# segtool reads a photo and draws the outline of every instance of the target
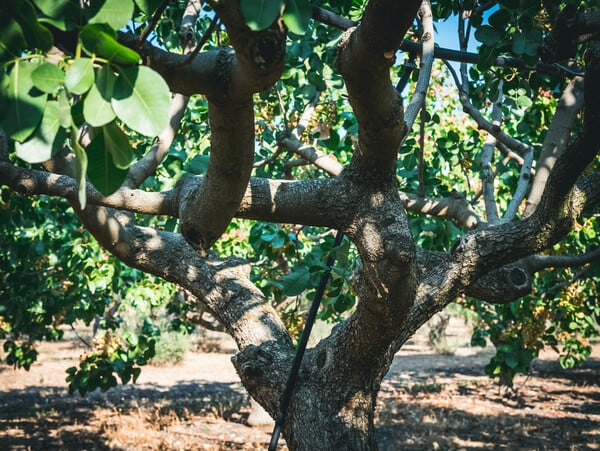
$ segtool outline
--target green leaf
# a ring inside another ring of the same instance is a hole
[[[81,95],[87,92],[94,82],[94,77],[93,60],[89,58],[79,58],[74,61],[71,67],[67,70],[65,80],[65,85],[72,93]]]
[[[109,195],[119,189],[127,175],[128,171],[118,168],[114,165],[113,160],[105,146],[105,137],[104,133],[100,133],[95,136],[87,147],[88,163],[87,175],[91,183],[105,196]]]
[[[65,78],[65,74],[57,65],[46,62],[43,62],[33,71],[31,76],[34,86],[46,93],[54,93],[64,82]]]
[[[112,71],[111,67],[107,65],[102,68],[97,72],[94,84],[92,85],[83,102],[83,114],[86,121],[91,125],[95,127],[100,127],[114,120],[116,116],[111,104],[111,100],[113,93],[113,89],[116,78]]]
[[[76,26],[80,18],[81,13],[81,9],[78,2],[70,0],[34,0],[35,5],[39,8],[41,12],[51,19],[40,19],[42,20],[46,20],[54,26],[63,31],[71,30]]]
[[[511,20],[510,13],[505,9],[501,8],[489,16],[488,21],[491,26],[496,29],[501,29],[506,26],[507,23]]]
[[[281,11],[284,1],[285,0],[242,0],[240,1],[242,12],[246,21],[246,25],[252,30],[257,31],[265,29],[273,23]]]
[[[527,42],[524,37],[520,35],[517,35],[513,37],[512,42],[511,49],[513,53],[517,55],[521,55],[525,53]]]
[[[83,101],[80,100],[72,105],[71,108],[71,113],[72,123],[78,127],[82,125],[85,121],[84,117],[83,116]]]
[[[10,17],[11,16],[0,9],[0,63],[3,62],[18,58],[27,46],[26,40],[22,30],[18,23]]]
[[[190,161],[188,167],[189,171],[195,174],[202,174],[206,172],[210,158],[208,155],[195,155]]]
[[[167,126],[169,118],[170,94],[167,84],[158,73],[145,66],[129,68],[120,68],[120,74],[115,83],[112,104],[115,113],[127,126],[138,132],[148,136],[156,136]]]
[[[112,156],[113,162],[116,167],[120,169],[125,169],[130,166],[133,156],[133,150],[130,144],[128,136],[119,128],[115,122],[111,122],[102,127],[102,133],[104,137],[105,148]]]
[[[32,72],[40,65],[30,62],[24,62],[16,61],[14,66],[9,76],[6,97],[9,105],[5,119],[2,123],[2,127],[9,137],[17,141],[22,142],[30,136],[38,125],[42,117],[46,103],[47,97],[46,93],[41,93],[34,87],[31,76]]]
[[[99,9],[89,18],[89,23],[93,24],[96,23],[103,23],[107,24],[115,30],[118,30],[124,27],[132,17],[134,9],[134,4],[132,0],[105,0],[100,5]]]
[[[110,62],[118,64],[138,64],[141,60],[140,55],[133,50],[119,43],[115,32],[108,26],[104,24],[87,24],[79,34],[79,39],[87,53],[101,56],[105,58]]]
[[[60,124],[63,128],[68,129],[72,126],[71,107],[69,103],[68,96],[65,90],[60,90],[57,99],[58,103],[58,111]]]
[[[522,108],[527,108],[531,107],[533,103],[530,97],[523,95],[524,96],[519,96],[516,101],[517,105],[518,106]]]
[[[156,11],[163,1],[164,0],[135,0],[135,2],[139,9],[144,13],[148,15],[149,15],[153,12]]]
[[[45,52],[51,48],[53,43],[53,37],[49,30],[38,22],[34,8],[29,2],[21,0],[14,0],[6,3],[4,14],[7,12],[11,15],[13,19],[17,21],[20,26],[24,36],[30,47],[36,48]]]
[[[497,50],[495,46],[490,47],[485,45],[482,45],[479,50],[478,60],[477,65],[477,70],[484,71],[490,68],[494,62],[497,55]]]
[[[285,8],[282,17],[285,24],[291,32],[299,35],[303,35],[307,29],[312,15],[312,8],[308,0],[287,0]]]
[[[299,295],[307,289],[312,287],[311,282],[311,274],[308,269],[304,267],[289,274],[285,275],[281,277],[281,281],[283,284],[283,291],[285,295],[290,296],[295,296]]]
[[[80,209],[85,209],[87,201],[86,194],[86,174],[88,166],[88,159],[85,150],[82,148],[77,139],[72,139],[72,143],[75,154],[74,164],[75,172],[75,177],[78,182],[78,198],[80,205]],[[71,136],[77,136],[78,131],[74,124],[71,128]]]
[[[488,25],[484,25],[478,29],[475,33],[475,38],[479,41],[485,45],[490,46],[497,44],[500,40],[500,33],[495,29]]]
[[[60,128],[59,111],[58,101],[48,101],[43,117],[39,126],[30,138],[26,142],[22,143],[16,142],[15,147],[17,156],[28,163],[41,163],[48,160],[60,150],[64,143],[66,136],[65,130]]]

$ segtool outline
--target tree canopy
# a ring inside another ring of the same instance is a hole
[[[556,348],[565,367],[578,365],[590,352],[588,339],[598,334],[600,162],[598,154],[600,95],[600,18],[597,1],[357,0],[228,0],[188,1],[132,0],[76,1],[10,0],[0,5],[0,219],[0,331],[8,363],[27,368],[36,360],[35,340],[59,338],[62,325],[101,318],[102,337],[68,377],[71,389],[82,393],[135,379],[154,351],[159,329],[155,315],[146,315],[135,332],[120,333],[120,319],[130,311],[165,307],[176,329],[190,329],[191,323],[220,328],[233,336],[239,349],[232,361],[249,393],[276,417],[308,301],[312,299],[329,256],[336,258],[319,316],[336,324],[331,334],[307,352],[283,432],[290,449],[329,449],[336,444],[355,443],[358,449],[373,449],[373,408],[378,389],[396,351],[434,314],[456,301],[479,317],[471,343],[496,346],[496,354],[485,370],[509,386],[546,345]],[[455,24],[459,48],[437,41],[441,30]],[[341,246],[333,247],[333,230],[345,233]],[[314,432],[315,421],[329,426]]]

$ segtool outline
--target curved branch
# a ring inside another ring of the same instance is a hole
[[[222,260],[214,258],[202,258],[187,244],[181,235],[157,230],[136,225],[130,216],[114,210],[89,206],[83,211],[73,205],[85,226],[89,229],[104,248],[128,265],[158,276],[175,283],[191,292],[207,306],[211,314],[226,327],[227,331],[235,340],[240,350],[252,345],[259,345],[265,342],[276,341],[291,346],[291,340],[283,324],[274,309],[264,300],[264,296],[248,279],[250,268],[246,262],[236,258]]]
[[[534,157],[533,147],[528,146],[528,150],[524,156],[524,161],[520,171],[519,179],[517,187],[502,219],[502,222],[511,221],[515,216],[526,194],[531,177],[532,166]]]
[[[420,5],[420,0],[412,0],[402,3],[391,0],[376,0],[368,3],[362,22],[358,27],[348,30],[341,40],[337,68],[345,79],[349,100],[357,119],[359,130],[359,143],[352,164],[359,172],[385,173],[389,177],[395,174],[395,164],[397,149],[406,132],[401,98],[392,85],[390,78],[390,68],[393,63],[395,54]]]
[[[212,134],[210,159],[203,184],[199,186],[197,191],[185,193],[179,206],[179,215],[182,233],[191,245],[201,252],[208,250],[225,230],[239,206],[249,181],[253,166],[254,148],[254,126],[253,103],[250,99],[243,103],[232,102],[222,105],[209,101],[209,121]]]
[[[412,130],[414,123],[419,112],[423,106],[430,81],[432,67],[434,59],[434,50],[435,46],[434,31],[431,8],[431,4],[429,0],[423,0],[418,14],[421,19],[423,31],[421,40],[422,44],[422,50],[419,74],[415,91],[405,111],[405,121],[408,130]]]
[[[529,146],[502,131],[500,127],[495,125],[483,117],[481,113],[470,101],[467,94],[460,89],[461,83],[453,67],[447,62],[445,62],[446,66],[449,70],[459,91],[459,99],[463,107],[463,111],[469,115],[477,123],[479,130],[484,130],[493,136],[497,140],[523,157],[528,151]]]
[[[574,121],[583,104],[583,77],[575,77],[567,86],[563,92],[559,101],[550,125],[539,157],[536,166],[536,171],[526,205],[524,213],[525,217],[531,215],[539,203],[543,192],[546,186],[549,175],[558,157],[565,150],[572,127]]]
[[[277,20],[268,28],[259,32],[253,32],[246,25],[242,15],[239,2],[224,0],[211,3],[227,29],[235,53],[222,53],[215,70],[220,73],[220,89],[208,96],[209,122],[212,136],[210,158],[204,182],[195,192],[188,192],[180,198],[179,213],[182,234],[190,244],[203,253],[212,246],[224,231],[238,208],[249,181],[253,166],[254,146],[254,122],[252,94],[260,91],[276,82],[282,73],[284,65],[286,30],[281,20]],[[256,81],[255,85],[248,84],[248,79]]]
[[[492,164],[494,149],[497,143],[496,138],[489,133],[482,148],[481,165],[481,170],[483,185],[483,195],[486,214],[488,221],[492,224],[498,223],[499,219],[494,186],[495,172]],[[503,101],[502,84],[502,79],[499,84],[498,95],[498,99],[493,103],[492,110],[492,126],[500,127],[502,120],[502,105]]]

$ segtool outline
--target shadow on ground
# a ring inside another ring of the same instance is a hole
[[[382,386],[376,414],[377,438],[381,451],[410,450],[473,450],[477,449],[600,450],[600,359],[590,359],[579,369],[567,371],[550,362],[536,361],[531,377],[517,379],[518,392],[510,392],[500,388],[484,376],[478,360],[468,357],[443,357],[427,355],[397,358]],[[133,449],[156,450],[184,449],[224,450],[267,449],[271,427],[249,428],[244,424],[249,412],[249,399],[240,383],[217,383],[197,380],[165,385],[148,383],[118,387],[106,393],[95,392],[84,397],[68,394],[64,387],[42,384],[0,392],[0,450],[84,450]],[[421,365],[418,359],[428,361]]]

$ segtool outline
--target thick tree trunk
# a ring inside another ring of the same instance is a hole
[[[282,430],[282,434],[290,450],[377,450],[374,432],[374,414],[377,396],[381,382],[393,360],[394,352],[390,344],[379,343],[378,350],[369,343],[361,342],[366,346],[351,353],[348,346],[357,344],[351,337],[357,321],[353,319],[336,326],[330,336],[320,341],[316,347],[307,350],[295,386]],[[272,417],[276,418],[295,349],[271,341],[260,346],[249,346],[234,356],[232,360],[244,385],[255,399],[261,403]],[[371,329],[373,336],[384,335],[375,324]],[[400,329],[411,329],[400,324]],[[394,346],[404,342],[399,340]]]
[[[364,387],[349,387],[342,381],[338,381],[325,387],[312,381],[307,383],[302,383],[295,393],[284,428],[284,436],[290,450],[377,450],[374,432],[374,411],[377,392],[374,388],[368,390]]]

